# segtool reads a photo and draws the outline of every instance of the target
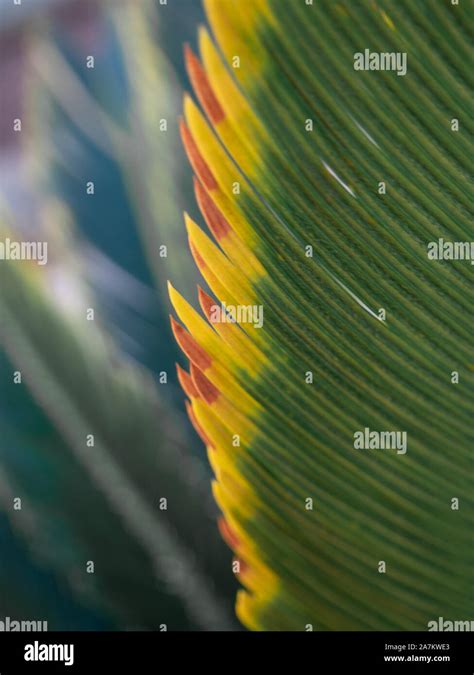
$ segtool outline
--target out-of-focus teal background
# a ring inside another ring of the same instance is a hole
[[[164,6],[155,0],[38,0],[15,5],[9,0],[0,0],[0,68],[1,90],[0,141],[0,238],[48,241],[48,265],[0,262],[0,618],[48,621],[48,629],[107,629],[194,630],[239,629],[233,614],[235,584],[231,572],[231,555],[217,533],[217,510],[210,493],[211,476],[203,448],[187,420],[174,366],[181,359],[170,331],[167,278],[189,298],[195,298],[196,272],[187,245],[182,216],[184,208],[197,218],[190,171],[180,143],[178,127],[183,91],[189,87],[183,65],[183,42],[195,43],[197,27],[204,19],[200,0],[169,0]],[[94,322],[86,321],[86,310],[94,307]],[[96,441],[92,448],[85,441],[91,433]],[[14,120],[20,119],[21,131],[14,131]]]

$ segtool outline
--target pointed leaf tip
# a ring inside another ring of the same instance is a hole
[[[194,182],[194,187],[196,199],[199,207],[204,217],[209,228],[217,241],[221,240],[230,233],[232,229],[228,222],[224,217],[208,193],[199,180],[195,179]]]
[[[219,398],[220,392],[196,366],[192,362],[191,364],[190,371],[192,380],[198,392],[205,402],[211,405]]]
[[[173,316],[170,316],[171,325],[174,336],[180,347],[189,359],[193,363],[203,371],[204,371],[212,365],[212,359],[207,353],[185,329],[184,327],[175,320]]]
[[[183,390],[187,396],[191,399],[199,397],[199,393],[195,386],[193,381],[189,373],[184,370],[179,364],[176,364],[176,368],[177,372],[178,380]]]
[[[218,184],[208,165],[202,156],[188,127],[184,120],[180,120],[180,133],[184,147],[190,162],[194,170],[197,174],[202,182],[208,190],[214,190],[218,188]]]
[[[225,114],[211,86],[206,73],[199,59],[187,44],[185,47],[185,62],[188,75],[198,99],[212,123],[217,124],[225,118]]]

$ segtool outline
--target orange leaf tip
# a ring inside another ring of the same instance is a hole
[[[211,405],[219,398],[220,392],[205,376],[198,367],[197,368],[192,362],[190,370],[192,380],[198,392],[205,402]]]
[[[213,124],[217,124],[225,118],[225,114],[211,86],[206,73],[200,61],[187,43],[184,48],[185,56],[185,60],[187,72],[193,87],[202,106]]]
[[[207,353],[185,329],[182,325],[177,322],[174,317],[170,316],[172,330],[176,340],[183,351],[190,360],[194,364],[203,371],[210,367],[212,363],[212,359]]]
[[[194,182],[194,186],[196,198],[200,209],[204,217],[209,228],[216,239],[218,241],[222,239],[232,231],[231,227],[200,182],[195,177]]]
[[[199,398],[199,393],[195,386],[191,377],[189,373],[184,370],[179,364],[176,364],[177,374],[179,382],[182,388],[186,395],[190,398]]]
[[[212,311],[216,304],[216,302],[203,290],[201,286],[198,286],[198,296],[200,305],[204,314],[210,323],[212,321]]]
[[[202,156],[189,129],[182,118],[180,121],[180,131],[183,144],[190,162],[194,170],[197,174],[204,185],[209,190],[213,190],[218,188],[217,182],[209,166]]]
[[[236,533],[231,527],[225,518],[226,517],[221,516],[218,521],[218,526],[221,536],[231,549],[236,550],[240,547],[240,541]]]

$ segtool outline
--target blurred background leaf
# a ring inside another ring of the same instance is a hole
[[[0,270],[1,393],[0,408],[0,501],[6,515],[0,521],[0,533],[6,544],[0,588],[0,612],[7,617],[48,619],[50,628],[108,628],[229,629],[236,628],[232,607],[235,585],[231,573],[231,555],[218,535],[206,461],[185,416],[175,374],[176,347],[170,336],[166,279],[172,275],[182,289],[192,289],[196,277],[179,222],[192,187],[177,132],[182,89],[186,82],[181,63],[181,41],[189,37],[201,15],[200,4],[159,8],[153,3],[73,1],[37,4],[34,12],[2,4],[2,78],[7,94],[2,110],[1,135],[4,152],[0,172],[4,219],[2,238],[48,241],[48,264],[43,268],[2,263]],[[25,592],[24,578],[36,582],[37,594]],[[12,132],[14,118],[22,119],[22,134]],[[22,497],[22,511],[13,510],[13,498]],[[86,574],[86,561],[94,561],[94,574]],[[86,321],[86,309],[94,308],[94,321]],[[86,57],[94,55],[94,68],[86,68]],[[88,181],[94,182],[94,195],[85,192]],[[15,371],[21,371],[22,384],[14,384]],[[94,447],[86,446],[87,434],[94,435]]]

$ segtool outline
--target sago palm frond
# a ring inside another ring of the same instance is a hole
[[[461,244],[457,250],[472,251],[472,121],[468,115],[473,76],[468,64],[473,23],[465,3],[400,1],[206,0],[205,6],[220,52],[206,29],[200,31],[200,59],[186,49],[188,71],[205,116],[188,96],[181,134],[196,176],[196,197],[214,240],[186,216],[190,246],[198,266],[215,297],[199,292],[204,319],[171,287],[170,295],[181,324],[173,320],[174,335],[191,363],[190,373],[180,372],[192,420],[205,441],[215,474],[214,493],[223,513],[222,532],[236,553],[235,569],[244,588],[237,598],[237,614],[252,629],[424,630],[432,617],[471,617],[473,609],[473,414],[474,410],[473,343],[474,270],[469,259],[435,260],[441,241]],[[355,64],[366,52],[407,55],[407,70],[357,70]]]

